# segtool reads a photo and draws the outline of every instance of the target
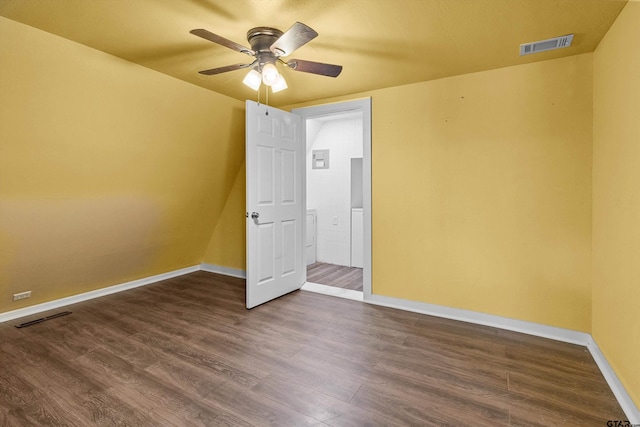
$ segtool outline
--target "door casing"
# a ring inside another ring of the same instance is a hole
[[[372,179],[371,144],[372,140],[371,129],[372,124],[371,105],[371,97],[357,100],[293,109],[291,112],[302,117],[302,125],[303,139],[306,139],[306,120],[310,119],[351,112],[361,112],[363,120],[363,209],[364,230],[363,289],[363,297],[365,301],[371,298],[372,291]],[[302,179],[303,203],[306,207],[306,170]],[[302,223],[304,236],[306,236],[306,221]],[[302,257],[306,259],[304,252],[304,244]],[[304,276],[306,282],[306,270]]]

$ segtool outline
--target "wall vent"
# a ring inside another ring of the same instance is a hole
[[[545,40],[522,44],[520,46],[520,55],[526,55],[545,51],[563,48],[568,47],[571,45],[574,35],[574,34],[567,35]]]
[[[41,323],[45,321],[72,314],[73,313],[69,311],[66,311],[58,313],[46,317],[26,322],[20,324],[15,326],[17,328],[22,328],[36,324]]]

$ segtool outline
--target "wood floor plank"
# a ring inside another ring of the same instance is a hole
[[[7,425],[28,426],[83,426],[88,425],[88,421],[79,415],[78,411],[71,411],[67,408],[63,407],[53,399],[49,398],[43,398],[20,407],[10,412],[8,419]]]
[[[45,390],[51,387],[63,387],[78,394],[83,394],[93,390],[99,389],[103,386],[96,378],[89,376],[78,370],[74,362],[62,357],[49,347],[47,342],[35,341],[30,338],[17,342],[7,342],[0,344],[0,357],[4,360],[14,358],[11,365],[34,390]]]
[[[327,263],[318,262],[307,266],[307,281],[326,285],[359,291],[363,291],[363,269],[359,268],[336,265]]]
[[[298,382],[313,390],[317,390],[341,400],[349,401],[360,386],[359,382],[349,377],[344,377],[340,373],[319,370],[314,366],[293,360],[285,354],[278,354],[274,352],[253,352],[249,349],[231,345],[221,345],[206,338],[202,342],[209,345],[209,353],[214,354],[222,360],[228,360],[237,365],[238,369],[244,369],[249,367],[256,368],[261,372],[269,375],[274,374],[291,381]]]
[[[32,404],[43,397],[41,390],[36,388],[30,383],[26,379],[22,373],[17,371],[18,364],[12,364],[4,363],[0,372],[0,425],[28,425],[27,421],[21,409]]]
[[[550,404],[560,401],[564,402],[563,406],[567,406],[568,412],[579,412],[598,420],[599,414],[615,412],[619,405],[609,393],[600,389],[596,384],[584,384],[573,381],[562,384],[556,381],[550,381],[548,376],[532,376],[515,372],[510,372],[508,377],[509,391]]]
[[[204,272],[194,273],[68,307],[72,314],[21,329],[12,326],[38,316],[0,324],[0,426],[74,425],[217,426],[291,425],[372,426],[386,425],[573,426],[606,425],[606,419],[626,419],[587,348],[512,332],[299,291],[248,311],[244,306],[244,280]],[[328,275],[338,280],[339,266],[327,266]]]
[[[208,394],[206,399],[214,401],[216,405],[219,405],[232,413],[236,417],[256,426],[268,425],[277,426],[314,426],[321,425],[320,421],[295,410],[291,409],[285,404],[277,400],[271,399],[253,391],[242,388],[234,384],[228,384],[226,387],[214,389]]]
[[[382,417],[391,417],[397,424],[404,425],[440,426],[446,424],[447,417],[439,417],[432,412],[433,408],[406,395],[397,396],[378,388],[363,386],[357,393],[351,403],[363,410],[371,412]]]
[[[138,410],[120,398],[119,394],[111,390],[92,390],[83,394],[77,394],[68,389],[57,387],[47,389],[47,400],[51,401],[61,408],[73,408],[76,414],[82,421],[82,425],[101,426],[124,425],[158,425],[161,420],[152,417]]]
[[[165,385],[162,378],[147,375],[146,371],[140,370],[106,350],[97,349],[78,359],[77,363],[88,371],[92,371],[103,379],[117,395],[139,407],[152,409],[147,412],[161,420],[161,424],[182,425],[186,422],[195,425],[210,425],[218,415],[213,407],[203,406],[171,387]]]
[[[374,418],[367,412],[344,401],[330,396],[296,382],[287,380],[273,375],[266,378],[254,387],[253,391],[270,399],[281,402],[290,408],[329,425],[366,425],[373,422]],[[376,416],[375,421],[377,425],[391,425],[392,421],[384,417]]]
[[[218,374],[217,372],[204,369],[199,365],[195,365],[177,358],[173,358],[159,362],[145,369],[145,371],[154,377],[162,378],[164,384],[174,389],[179,390],[184,394],[197,399],[203,398],[214,389],[221,387],[229,381],[227,377]]]
[[[247,366],[239,364],[236,360],[228,359],[224,359],[209,351],[206,347],[195,342],[188,342],[172,339],[171,335],[158,332],[147,331],[136,334],[133,338],[139,340],[144,343],[158,348],[171,357],[186,361],[194,365],[206,370],[210,373],[214,373],[228,381],[248,387],[255,385],[259,380],[268,374],[253,366]]]

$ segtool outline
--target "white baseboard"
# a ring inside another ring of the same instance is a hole
[[[227,267],[204,263],[201,263],[200,268],[203,271],[225,275],[238,278],[246,279],[246,271],[244,270]]]
[[[591,336],[587,333],[525,321],[460,309],[453,308],[426,303],[377,295],[373,295],[364,302],[378,305],[445,318],[478,324],[527,334],[585,346],[590,342]]]
[[[23,317],[32,315],[66,306],[80,302],[123,291],[147,285],[200,270],[199,265],[185,268],[140,279],[91,291],[59,299],[3,313],[0,313],[0,323]]]
[[[634,425],[640,425],[640,411],[627,391],[616,375],[613,369],[600,349],[594,339],[590,336],[590,341],[587,347],[616,398],[622,408],[630,423]]]
[[[80,302],[123,291],[147,285],[186,274],[198,271],[206,271],[241,278],[246,278],[245,270],[241,270],[204,263],[202,264],[189,267],[136,280],[99,289],[31,306],[2,313],[0,313],[0,323],[43,312],[56,309]]]
[[[590,334],[582,332],[513,319],[466,310],[458,309],[425,303],[377,295],[371,295],[365,302],[377,305],[445,318],[473,323],[508,330],[579,345],[587,347],[628,419],[631,424],[640,424],[640,413],[634,402],[620,381],[603,354]]]

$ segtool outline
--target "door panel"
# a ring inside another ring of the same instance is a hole
[[[271,147],[266,147],[257,145],[257,158],[258,175],[257,179],[258,193],[258,197],[257,201],[258,205],[263,206],[273,205],[274,201],[274,149]]]
[[[304,281],[303,238],[302,223],[304,215],[304,206],[302,202],[302,189],[305,145],[302,129],[301,118],[290,113],[248,101],[246,107],[247,217],[247,291],[246,306],[251,308],[300,288]]]
[[[295,243],[296,239],[296,227],[297,225],[295,220],[282,221],[282,276],[293,274],[295,273],[296,262],[296,253],[295,251],[296,247]]]
[[[282,155],[282,178],[281,183],[282,187],[281,196],[282,194],[281,202],[284,204],[295,204],[296,201],[295,196],[295,192],[297,184],[295,179],[296,175],[296,153],[292,150],[285,150],[283,149],[281,153]]]
[[[258,225],[258,244],[259,250],[262,256],[259,259],[260,264],[259,265],[258,284],[261,285],[269,281],[272,281],[274,277],[274,266],[272,261],[270,260],[274,258],[274,223],[263,223]]]

